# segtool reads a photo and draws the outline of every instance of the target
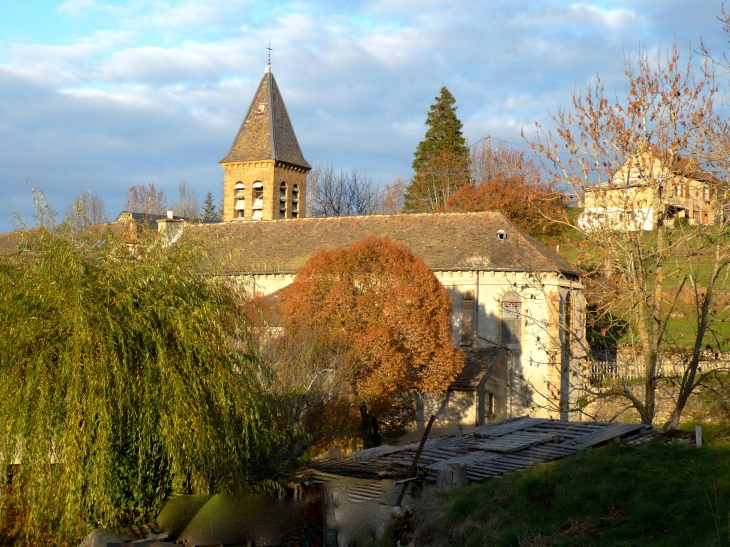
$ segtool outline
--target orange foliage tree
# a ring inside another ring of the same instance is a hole
[[[527,180],[524,175],[517,174],[508,177],[500,171],[489,179],[484,179],[476,187],[468,185],[460,187],[458,191],[448,199],[445,209],[456,212],[499,211],[517,225],[532,235],[561,233],[566,224],[558,221],[565,219],[566,203],[564,194],[551,191],[547,186],[536,181]]]
[[[415,391],[440,392],[445,390],[463,366],[463,353],[453,346],[453,336],[450,323],[451,298],[425,263],[411,253],[409,249],[390,240],[370,236],[346,248],[318,252],[299,271],[292,285],[283,290],[279,301],[285,326],[295,337],[297,329],[314,332],[321,342],[322,351],[331,351],[344,356],[348,374],[346,393],[341,394],[349,401],[352,414],[360,416],[364,446],[378,446],[380,439],[379,428],[404,408],[403,401]]]

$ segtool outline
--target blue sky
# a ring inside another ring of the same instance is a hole
[[[447,85],[455,97],[469,142],[488,136],[520,144],[520,128],[549,123],[549,112],[570,101],[571,92],[599,73],[608,89],[624,89],[621,62],[624,52],[635,52],[642,43],[651,51],[668,48],[675,39],[686,54],[704,38],[719,54],[727,50],[727,37],[719,24],[720,2],[676,0],[622,0],[591,2],[488,0],[414,0],[261,2],[254,0],[29,0],[0,2],[0,231],[11,231],[14,211],[32,221],[33,207],[27,180],[39,185],[60,212],[88,186],[104,199],[110,218],[119,214],[129,185],[152,183],[165,189],[173,201],[179,181],[184,179],[202,195],[208,191],[221,195],[222,171],[217,162],[226,154],[265,68],[267,41],[272,40],[274,71],[305,155],[311,163],[324,161],[343,168],[358,167],[385,184],[398,174],[409,176],[413,150],[423,135],[425,115],[441,85]]]

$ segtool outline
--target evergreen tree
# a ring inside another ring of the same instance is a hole
[[[204,200],[203,207],[203,214],[202,218],[205,220],[215,220],[219,218],[219,216],[214,200],[212,192],[208,191],[206,195]]]
[[[443,209],[446,201],[459,187],[468,182],[469,151],[462,133],[462,124],[456,114],[455,99],[446,87],[442,87],[439,96],[435,98],[436,102],[431,106],[425,123],[428,127],[424,139],[419,143],[414,155],[413,167],[415,175],[406,191],[404,203],[404,211],[409,212],[434,211]]]

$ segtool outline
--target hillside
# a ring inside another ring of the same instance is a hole
[[[440,495],[428,492],[415,508],[416,545],[464,545],[468,547],[627,546],[725,546],[729,545],[728,527],[730,515],[730,441],[726,438],[710,442],[700,449],[693,445],[653,441],[639,446],[616,445],[582,452],[575,457],[537,466],[525,471]],[[384,539],[385,545],[397,539],[392,528]]]
[[[695,295],[692,281],[697,280],[697,289],[701,292],[714,263],[712,248],[703,248],[703,240],[694,238],[686,245],[674,248],[664,264],[663,294],[666,305],[673,301],[679,289],[678,299],[668,323],[671,345],[690,346],[694,344],[696,328],[695,319]],[[596,265],[591,263],[591,252],[587,252],[584,241],[579,232],[570,230],[559,236],[542,236],[537,238],[546,246],[554,251],[573,265],[587,272],[595,271]],[[711,346],[722,351],[730,351],[730,286],[724,280],[716,283],[716,295],[713,308],[718,313],[712,324],[712,332],[706,339]],[[637,232],[636,237],[650,251],[656,244],[656,232]],[[719,235],[717,227],[708,226],[708,233],[711,238]],[[586,296],[591,302],[592,296],[591,280],[588,278]],[[618,342],[628,342],[629,332],[625,329]],[[613,310],[615,317],[621,317],[621,309]],[[601,279],[599,284],[606,284],[606,279]],[[667,231],[668,237],[672,237],[672,231]],[[677,228],[674,238],[681,232]],[[649,285],[654,281],[650,277]],[[652,291],[647,289],[648,295]]]

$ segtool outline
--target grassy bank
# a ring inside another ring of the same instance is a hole
[[[730,518],[730,441],[716,440],[699,449],[694,446],[653,442],[635,447],[617,445],[585,451],[574,457],[534,467],[528,470],[442,495],[427,494],[415,510],[415,519],[418,530],[418,544],[463,545],[469,547],[626,546],[726,546],[730,544],[728,525]]]

